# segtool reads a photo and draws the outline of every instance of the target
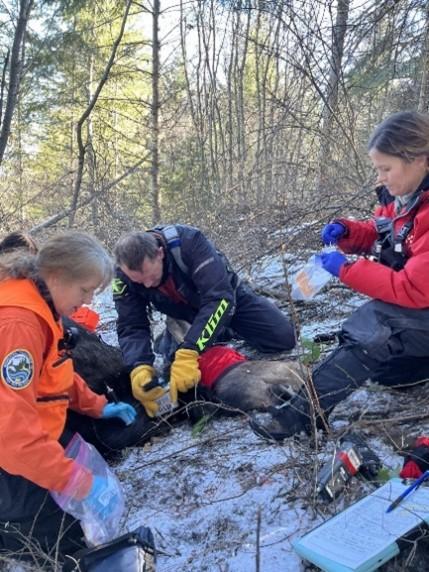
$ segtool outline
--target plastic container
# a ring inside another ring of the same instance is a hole
[[[93,477],[100,477],[104,485],[97,498],[97,503],[91,502],[88,496],[79,499],[72,493],[79,488],[79,483],[69,483],[65,492],[61,493],[51,491],[52,496],[57,504],[65,511],[79,520],[88,544],[94,546],[110,541],[118,535],[119,529],[119,524],[125,508],[124,498],[122,488],[117,478],[112,472],[105,461],[94,447],[85,441],[77,432],[65,449],[66,456],[75,460],[77,464],[89,471]],[[79,471],[75,475],[79,479]]]
[[[323,269],[321,262],[320,255],[312,255],[304,266],[294,277],[292,281],[292,286],[291,295],[293,300],[310,300],[332,279],[332,275],[330,273]],[[327,252],[334,250],[335,249],[326,249]]]

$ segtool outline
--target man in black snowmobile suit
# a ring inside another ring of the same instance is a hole
[[[154,377],[150,322],[148,315],[149,304],[168,316],[189,322],[191,326],[183,342],[174,354],[170,375],[170,391],[172,400],[177,401],[178,392],[184,393],[197,385],[200,379],[198,364],[199,354],[214,343],[228,327],[261,352],[279,352],[292,349],[295,344],[295,333],[293,325],[281,311],[268,300],[255,294],[247,284],[240,282],[238,276],[230,267],[224,255],[218,251],[199,229],[183,225],[172,225],[153,229],[147,232],[131,232],[121,238],[114,249],[118,268],[113,287],[115,304],[118,314],[117,328],[119,341],[126,365],[129,367],[133,394],[144,406],[148,415],[153,416],[157,410],[157,400],[163,392],[159,387],[145,390]]]

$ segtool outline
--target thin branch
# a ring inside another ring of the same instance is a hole
[[[104,194],[118,184],[127,177],[136,171],[140,166],[143,163],[148,159],[148,155],[146,155],[129,169],[113,181],[100,189],[74,207],[74,211],[86,206],[96,199]],[[50,217],[41,223],[31,228],[29,233],[35,234],[44,229],[52,226],[70,215],[72,211],[72,207],[70,207]]]

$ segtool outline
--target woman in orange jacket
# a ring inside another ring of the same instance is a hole
[[[84,546],[83,534],[78,522],[58,508],[48,491],[56,491],[80,499],[94,494],[95,481],[86,469],[65,456],[63,447],[71,436],[64,433],[65,421],[68,408],[96,418],[118,417],[128,424],[135,419],[135,409],[126,403],[108,403],[105,397],[95,394],[73,370],[72,362],[64,348],[64,334],[60,316],[69,315],[82,305],[90,303],[95,291],[106,287],[112,276],[112,264],[108,254],[98,241],[85,233],[69,232],[49,239],[36,255],[23,250],[6,253],[0,257],[0,511],[0,552],[11,551],[18,557],[28,558],[41,551],[52,556],[57,550],[61,557]]]

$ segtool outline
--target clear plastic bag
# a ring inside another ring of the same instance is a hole
[[[310,300],[331,280],[332,276],[330,273],[323,269],[319,255],[312,255],[301,270],[293,277],[291,295],[293,300]],[[326,252],[334,250],[332,249],[325,249]]]
[[[92,479],[98,479],[102,484],[99,495],[94,499],[94,495],[87,495],[82,498],[72,493],[79,490],[79,481],[82,477],[83,471],[77,471],[73,476],[65,491],[61,493],[51,491],[51,495],[59,506],[66,512],[70,514],[80,521],[86,539],[89,545],[95,546],[109,541],[116,537],[119,531],[119,523],[124,511],[125,505],[122,488],[117,478],[112,472],[105,461],[96,449],[76,433],[65,449],[66,456],[75,460],[76,464],[92,474]]]

